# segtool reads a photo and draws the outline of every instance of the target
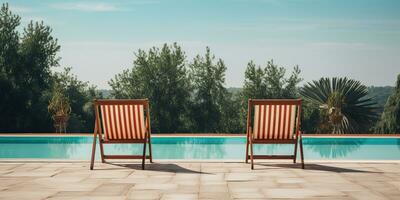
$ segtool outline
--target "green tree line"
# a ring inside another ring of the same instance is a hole
[[[31,22],[23,29],[22,33],[18,31],[20,24],[21,18],[13,13],[9,10],[8,4],[3,4],[0,11],[0,124],[0,132],[50,132],[54,131],[52,119],[48,109],[48,104],[52,97],[54,86],[59,83],[64,93],[70,100],[72,111],[68,131],[77,132],[90,132],[93,128],[93,120],[92,109],[89,105],[93,99],[101,97],[94,87],[85,82],[80,81],[70,72],[70,68],[66,68],[63,72],[54,72],[54,68],[59,66],[60,57],[57,55],[60,50],[57,39],[52,36],[52,29],[41,22]]]
[[[203,55],[197,55],[189,60],[179,44],[174,43],[151,48],[147,50],[139,49],[134,55],[133,66],[116,75],[108,82],[112,90],[109,98],[150,98],[152,131],[158,133],[190,132],[195,133],[244,133],[248,98],[303,98],[302,129],[307,133],[396,133],[400,132],[399,99],[400,77],[392,94],[386,103],[381,117],[375,99],[361,82],[344,77],[332,78],[322,78],[302,85],[301,71],[299,66],[294,66],[290,71],[270,59],[260,66],[251,60],[247,65],[244,76],[244,83],[242,89],[230,90],[226,87],[225,76],[227,67],[222,59],[215,56],[207,46]],[[79,80],[68,67],[56,72],[55,68],[59,67],[60,58],[58,54],[61,48],[56,38],[52,37],[52,29],[43,23],[31,22],[19,32],[20,17],[10,11],[7,4],[3,4],[0,13],[0,132],[54,132],[53,120],[49,107],[54,99],[68,104],[68,132],[92,132],[94,120],[92,103],[94,99],[103,98],[101,92],[87,82]],[[59,95],[58,99],[53,95]]]

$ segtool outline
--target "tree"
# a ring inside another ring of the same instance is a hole
[[[284,67],[280,67],[274,64],[272,60],[267,62],[265,69],[265,84],[267,88],[267,98],[294,98],[298,97],[298,90],[297,85],[303,80],[299,76],[300,72],[301,72],[298,66],[294,67],[291,75],[287,78],[285,77],[286,71]]]
[[[152,131],[157,132],[175,132],[188,131],[189,122],[188,119],[188,107],[191,95],[191,90],[190,81],[185,64],[185,55],[180,46],[175,43],[171,45],[164,44],[161,49],[154,47],[147,51],[140,50],[136,53],[133,68],[115,76],[109,83],[112,88],[112,95],[116,98],[149,98],[150,102],[152,123]]]
[[[21,92],[18,92],[19,85],[17,78],[19,69],[20,71],[18,48],[19,50],[19,35],[17,28],[20,24],[20,17],[11,13],[7,4],[2,4],[0,11],[0,91],[1,95],[0,102],[0,131],[5,132],[3,131],[13,132],[18,130],[22,127],[23,121],[18,115],[25,112],[25,107]]]
[[[241,124],[242,130],[244,130],[247,114],[247,107],[248,99],[271,99],[294,98],[298,97],[298,85],[301,81],[300,74],[300,70],[298,66],[295,66],[290,76],[288,78],[286,75],[286,69],[277,65],[273,63],[273,60],[267,62],[266,66],[262,68],[258,66],[251,60],[248,64],[245,73],[245,77],[243,89],[241,93],[241,99],[242,97],[241,106]]]
[[[21,37],[17,30],[20,23],[20,18],[9,10],[8,4],[3,4],[0,10],[0,84],[1,93],[5,95],[0,99],[0,123],[1,131],[14,132],[45,132],[51,130],[51,120],[47,110],[47,104],[50,97],[47,92],[51,87],[51,68],[58,65],[58,59],[57,54],[59,47],[56,40],[51,35],[51,29],[42,23],[36,23],[30,22],[24,31]]]
[[[388,99],[385,105],[384,110],[379,121],[378,122],[375,128],[375,131],[379,133],[400,133],[400,73],[397,77],[397,82],[394,90],[392,94]]]
[[[93,131],[93,124],[94,122],[92,102],[94,98],[101,98],[101,95],[97,92],[93,86],[88,86],[88,83],[80,81],[70,73],[70,67],[63,72],[53,74],[52,69],[57,66],[60,59],[57,55],[60,49],[56,39],[52,35],[52,29],[41,22],[30,22],[23,30],[22,35],[17,31],[20,21],[20,17],[12,13],[9,9],[7,4],[3,4],[0,10],[0,91],[1,95],[0,102],[0,132],[49,132],[53,130],[51,116],[48,109],[48,104],[54,96],[54,92],[53,88],[57,87],[61,92],[70,98],[69,100],[72,110],[69,120],[69,130],[76,132],[86,132]]]
[[[18,75],[20,76],[20,80],[18,81],[25,97],[27,111],[29,114],[24,115],[26,130],[37,132],[51,130],[50,116],[46,108],[50,97],[43,91],[47,91],[51,90],[52,82],[51,83],[52,77],[51,69],[58,66],[59,58],[57,55],[61,47],[57,44],[57,39],[52,37],[52,30],[49,26],[45,26],[43,22],[35,23],[31,21],[25,29],[22,35],[19,51],[21,61],[21,65],[23,68]]]
[[[256,64],[252,61],[250,61],[247,66],[245,73],[245,77],[243,89],[242,94],[243,95],[245,99],[251,98],[258,99],[266,98],[267,96],[267,86],[265,80],[265,69],[262,69],[260,66],[256,67]]]
[[[298,66],[294,67],[291,75],[286,78],[286,71],[284,67],[280,67],[274,64],[272,60],[267,62],[266,66],[262,69],[259,65],[257,68],[253,61],[250,61],[247,66],[245,73],[244,87],[243,88],[242,95],[245,101],[250,98],[254,99],[273,98],[294,98],[298,97],[298,90],[297,85],[303,80],[299,77],[300,73],[300,70]]]
[[[62,91],[62,93],[69,97],[69,103],[71,107],[71,112],[69,116],[68,132],[92,132],[94,127],[94,120],[93,99],[101,99],[103,98],[102,94],[97,91],[95,86],[92,86],[87,82],[80,81],[71,71],[71,68],[64,68],[64,71],[60,72],[55,72],[53,75],[52,85],[58,85]]]
[[[318,106],[307,101],[303,101],[302,104],[302,110],[301,127],[301,131],[303,131],[305,133],[317,133],[319,132],[318,127],[319,122],[320,124],[320,120],[322,117],[320,110]]]
[[[318,81],[314,81],[305,85],[300,91],[300,93],[306,101],[315,107],[320,108],[320,119],[317,128],[317,132],[322,133],[356,133],[365,132],[369,130],[371,122],[376,118],[376,110],[375,103],[372,99],[367,97],[368,92],[367,87],[363,85],[358,81],[346,78],[322,78]]]
[[[194,96],[192,110],[191,108],[192,113],[191,117],[194,125],[193,130],[200,132],[211,132],[234,131],[238,125],[234,125],[238,118],[239,110],[233,106],[237,103],[235,101],[224,86],[225,82],[225,75],[226,67],[222,59],[218,59],[215,63],[215,56],[210,52],[210,48],[207,46],[205,55],[203,57],[199,55],[195,57],[190,65],[190,74],[194,89]]]
[[[222,128],[216,132],[231,133],[243,133],[243,130],[241,126],[242,120],[241,122],[240,114],[241,98],[239,94],[235,94],[228,91],[226,94],[225,98],[222,103],[223,104],[222,109],[222,119],[220,123],[220,127]]]

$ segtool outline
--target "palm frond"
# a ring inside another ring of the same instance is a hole
[[[321,120],[318,127],[330,127],[329,132],[342,134],[345,133],[352,133],[363,132],[367,130],[373,120],[377,118],[376,105],[372,98],[367,98],[368,91],[366,86],[363,85],[358,81],[346,78],[336,78],[321,78],[320,80],[307,83],[300,91],[300,93],[304,99],[306,101],[320,108],[322,113],[328,117]]]

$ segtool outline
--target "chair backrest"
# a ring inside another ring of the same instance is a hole
[[[135,99],[131,100],[126,99],[122,100],[95,100],[94,102],[96,121],[97,130],[104,135],[104,141],[121,140],[142,140],[146,138],[146,130],[150,131],[149,116],[149,107],[147,99]]]
[[[292,140],[296,139],[300,130],[301,103],[301,99],[249,99],[248,120],[248,128],[252,126],[252,138],[256,140]],[[250,115],[253,111],[254,115]]]

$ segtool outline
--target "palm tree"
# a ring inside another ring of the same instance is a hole
[[[319,107],[321,114],[321,118],[317,128],[317,131],[321,133],[336,133],[340,134],[349,133],[358,133],[368,131],[372,123],[377,117],[375,102],[371,98],[367,97],[368,92],[367,87],[363,85],[358,81],[346,78],[321,78],[320,80],[307,83],[300,91],[300,93],[304,99],[313,105]]]

